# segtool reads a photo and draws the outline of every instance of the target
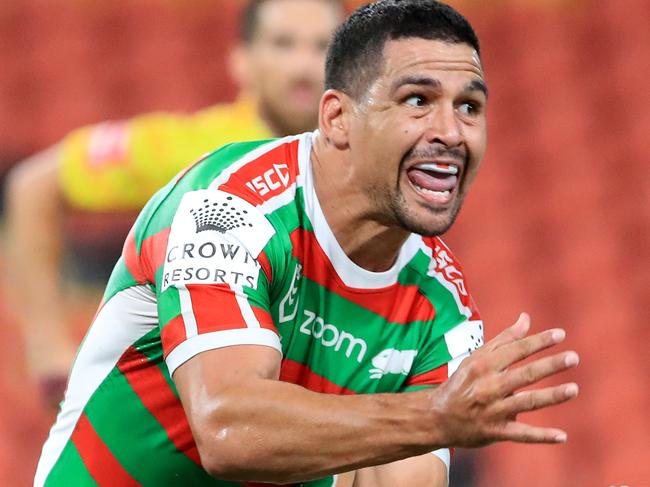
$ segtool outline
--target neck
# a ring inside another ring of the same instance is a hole
[[[311,156],[314,185],[323,212],[327,222],[342,249],[354,263],[367,270],[374,272],[382,272],[388,270],[395,262],[402,246],[411,233],[395,225],[385,224],[385,218],[365,190],[361,187],[349,161],[349,151],[341,151],[319,134],[314,143]]]

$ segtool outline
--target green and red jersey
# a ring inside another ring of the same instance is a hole
[[[435,385],[445,381],[467,355],[483,343],[483,327],[458,262],[440,239],[410,235],[393,266],[383,273],[370,272],[356,265],[344,253],[326,222],[314,188],[310,157],[314,134],[309,133],[277,140],[232,144],[221,148],[187,169],[153,197],[137,219],[109,282],[102,305],[77,355],[62,409],[44,447],[36,475],[35,485],[180,485],[249,485],[214,479],[204,471],[171,375],[177,367],[203,351],[245,343],[275,348],[282,354],[281,379],[321,393],[347,394],[401,392]],[[335,477],[304,483],[311,486],[335,485]]]

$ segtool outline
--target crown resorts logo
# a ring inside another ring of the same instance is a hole
[[[237,208],[232,204],[233,196],[227,196],[225,202],[211,202],[207,199],[203,199],[203,205],[197,209],[190,209],[196,225],[196,233],[212,230],[222,233],[242,227],[252,227],[254,224],[246,222],[246,217],[248,210]]]

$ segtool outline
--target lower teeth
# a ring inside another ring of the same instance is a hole
[[[421,187],[417,185],[414,185],[418,190],[424,192],[422,193],[428,194],[445,197],[447,197],[451,194],[449,190],[443,191],[437,191],[431,190]]]

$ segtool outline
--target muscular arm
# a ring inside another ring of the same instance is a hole
[[[270,348],[253,346],[237,346],[202,353],[180,367],[174,376],[196,440],[204,467],[213,475],[221,479],[279,482],[300,482],[379,463],[385,463],[426,451],[432,441],[430,432],[422,428],[420,420],[430,409],[430,398],[419,392],[403,394],[408,400],[395,394],[340,396],[315,393],[296,385],[278,381],[280,358],[278,352]]]
[[[564,402],[577,394],[577,385],[563,385],[531,392],[516,393],[517,390],[576,364],[566,360],[577,356],[574,352],[556,354],[507,371],[510,365],[563,340],[563,334],[556,329],[527,337],[529,322],[524,314],[519,321],[465,361],[448,382],[435,389],[398,394],[378,394],[342,396],[315,393],[295,385],[278,381],[280,358],[278,352],[270,348],[255,346],[237,346],[208,351],[195,356],[176,370],[174,378],[185,409],[205,468],[217,478],[287,483],[303,481],[341,472],[392,462],[448,446],[480,446],[496,441],[510,441],[555,443],[565,441],[565,434],[557,429],[533,427],[516,421],[517,413]]]
[[[67,330],[60,280],[60,271],[63,243],[63,217],[64,207],[59,187],[58,170],[58,147],[54,146],[22,162],[11,171],[8,184],[7,199],[8,263],[8,288],[24,334],[29,364],[32,373],[39,378],[66,376],[76,348]]]

